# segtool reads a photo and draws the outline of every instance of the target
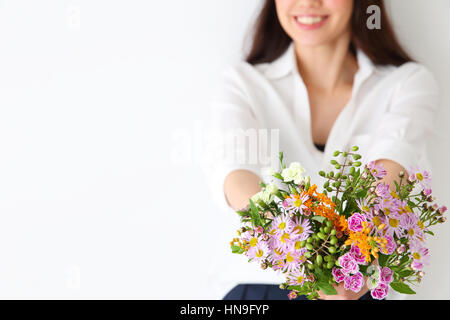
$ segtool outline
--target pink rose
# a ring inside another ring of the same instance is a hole
[[[365,216],[359,213],[354,213],[348,220],[348,228],[352,231],[357,232],[361,232],[363,229],[362,223],[363,221],[367,221]]]
[[[338,262],[339,264],[342,268],[342,272],[346,275],[352,274],[358,272],[359,270],[359,266],[358,264],[355,260],[350,252],[347,253],[343,255],[344,256],[339,257]]]
[[[332,273],[332,274],[336,282],[339,283],[343,281],[345,277],[345,275],[340,268],[334,267],[333,266]]]
[[[365,257],[361,252],[358,246],[351,245],[350,253],[354,260],[359,264],[366,264]]]
[[[361,272],[357,272],[356,274],[350,276],[346,276],[344,280],[344,289],[349,290],[351,290],[357,293],[358,292],[360,291],[364,284],[364,280],[363,276]]]
[[[375,299],[380,300],[384,298],[385,298],[388,292],[388,285],[382,282],[378,284],[378,285],[375,289],[371,290],[371,296]]]
[[[388,284],[393,281],[393,272],[390,268],[386,267],[383,267],[381,270],[380,274],[380,278],[383,283]]]

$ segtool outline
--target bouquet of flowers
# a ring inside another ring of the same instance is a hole
[[[288,297],[292,299],[304,294],[310,299],[318,299],[320,291],[327,295],[337,294],[334,285],[344,282],[344,289],[359,292],[366,283],[374,299],[383,299],[391,288],[403,294],[415,294],[409,285],[419,283],[424,275],[423,268],[430,256],[425,241],[427,235],[434,235],[429,227],[447,220],[443,215],[447,208],[434,202],[430,187],[431,179],[429,172],[411,168],[406,172],[399,172],[399,182],[395,181],[395,191],[391,190],[389,185],[380,181],[386,174],[385,168],[371,161],[361,169],[361,155],[357,153],[359,147],[355,146],[346,152],[334,151],[334,157],[342,156],[342,161],[330,160],[336,171],[318,173],[327,180],[323,183],[323,191],[319,192],[315,184],[311,185],[309,176],[304,176],[305,169],[296,161],[288,167],[283,163],[283,153],[278,154],[282,171],[272,171],[271,175],[280,181],[282,188],[273,183],[261,184],[262,190],[251,198],[248,207],[238,211],[243,225],[237,232],[239,236],[230,241],[232,252],[246,255],[250,262],[258,262],[263,269],[271,268],[286,275],[286,281],[279,286],[289,290]]]

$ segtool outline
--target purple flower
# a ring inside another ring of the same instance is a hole
[[[379,197],[388,198],[391,196],[390,193],[390,188],[389,184],[382,183],[378,183],[375,189],[376,196],[377,194]]]
[[[395,239],[391,236],[390,235],[386,235],[385,238],[387,240],[386,247],[382,249],[382,252],[385,254],[390,255],[396,250],[397,246],[395,242]]]
[[[362,223],[363,221],[367,221],[365,216],[359,213],[354,213],[348,220],[348,228],[352,231],[357,232],[361,232],[363,229]]]
[[[393,272],[390,268],[386,267],[383,267],[381,270],[380,276],[381,282],[386,283],[384,284],[389,284],[393,279]]]
[[[382,282],[380,282],[376,288],[372,290],[371,291],[371,296],[375,299],[380,300],[386,297],[386,296],[388,292],[388,285]]]
[[[386,176],[386,171],[384,167],[381,164],[377,165],[375,161],[370,161],[367,165],[370,172],[374,178],[381,179]]]
[[[342,272],[346,275],[352,274],[358,272],[359,270],[359,266],[358,264],[355,260],[350,252],[347,253],[343,255],[344,256],[339,257],[338,262],[339,264],[342,268]]]
[[[334,280],[338,283],[344,281],[345,275],[340,268],[335,267],[334,266],[332,270],[332,274],[334,278]]]
[[[352,245],[350,250],[349,252],[355,261],[359,264],[366,264],[365,257],[361,252],[358,246],[356,246]]]
[[[344,280],[344,289],[349,290],[351,290],[357,293],[358,292],[359,292],[364,284],[364,281],[363,276],[361,272],[357,272],[356,274],[350,276],[346,276]]]

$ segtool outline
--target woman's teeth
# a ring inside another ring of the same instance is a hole
[[[323,16],[303,16],[301,17],[296,17],[297,21],[302,24],[309,25],[315,24],[320,22],[326,18]]]

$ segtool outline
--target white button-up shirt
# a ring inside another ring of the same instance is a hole
[[[253,65],[243,61],[231,66],[224,71],[211,98],[210,110],[211,116],[209,124],[212,129],[224,133],[237,129],[267,133],[267,147],[263,141],[257,152],[271,154],[271,163],[249,160],[252,156],[246,145],[240,147],[226,139],[217,139],[211,150],[215,155],[212,165],[205,167],[213,196],[221,209],[232,210],[228,207],[223,190],[224,179],[232,170],[247,169],[259,175],[266,182],[273,180],[263,169],[278,162],[278,151],[284,151],[285,163],[296,161],[301,163],[311,178],[311,184],[317,184],[319,191],[325,181],[317,173],[321,170],[329,171],[335,168],[329,163],[333,156],[335,150],[343,151],[357,145],[362,156],[361,163],[379,159],[391,159],[407,169],[414,165],[431,171],[431,167],[426,146],[436,138],[435,119],[439,105],[438,86],[432,74],[422,65],[412,62],[406,63],[401,66],[376,66],[361,50],[357,49],[357,60],[359,68],[354,78],[351,99],[338,116],[331,130],[323,153],[314,146],[311,132],[310,109],[306,87],[298,71],[294,46],[292,42],[285,53],[273,62]],[[222,280],[224,292],[239,282],[281,283],[282,278],[274,276],[272,271],[261,271],[257,265],[249,263],[244,257],[230,258],[231,253],[225,252],[217,274]],[[231,160],[222,152],[231,146],[245,161]],[[240,226],[237,218],[235,228]]]

